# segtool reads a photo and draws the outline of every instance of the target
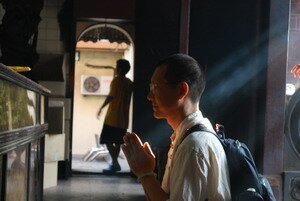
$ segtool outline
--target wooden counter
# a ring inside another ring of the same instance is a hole
[[[43,188],[44,142],[44,136],[48,128],[47,119],[46,120],[48,98],[50,91],[16,72],[0,64],[0,162],[1,166],[0,177],[0,195],[1,193],[0,201],[42,201]]]

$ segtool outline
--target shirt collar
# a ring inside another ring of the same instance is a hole
[[[210,122],[207,118],[204,118],[201,111],[199,110],[193,113],[192,113],[185,118],[179,125],[174,132],[171,137],[172,142],[174,143],[183,137],[183,136],[187,129],[188,129],[197,124],[201,124],[207,128],[208,129],[213,131],[213,128]]]

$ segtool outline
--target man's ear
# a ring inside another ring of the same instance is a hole
[[[185,82],[180,82],[179,85],[180,89],[179,94],[179,99],[183,99],[184,98],[188,95],[189,91],[189,85]]]

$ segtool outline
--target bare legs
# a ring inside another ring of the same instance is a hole
[[[120,144],[112,143],[114,144],[106,144],[107,148],[112,159],[112,166],[110,168],[111,172],[120,171],[121,169],[120,164],[119,166],[118,158],[120,151]]]

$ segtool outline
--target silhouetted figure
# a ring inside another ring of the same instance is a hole
[[[104,169],[102,173],[114,173],[121,170],[120,164],[118,162],[118,158],[120,151],[120,146],[123,142],[123,137],[127,131],[129,120],[129,109],[132,91],[133,91],[133,83],[130,79],[125,76],[130,69],[130,65],[128,61],[124,59],[118,59],[116,67],[116,74],[110,85],[110,91],[104,102],[100,108],[97,114],[98,118],[102,110],[105,106],[109,104],[102,131],[100,138],[100,144],[106,144],[107,148],[112,159],[112,163],[108,169]]]
[[[6,65],[26,66],[33,67],[37,62],[39,57],[36,51],[37,40],[38,32],[38,25],[41,20],[40,13],[43,8],[44,0],[30,0],[26,1],[22,0],[1,0],[0,2],[5,10],[5,13],[2,20],[2,24],[0,26],[0,45],[2,56],[1,54],[0,62]]]

